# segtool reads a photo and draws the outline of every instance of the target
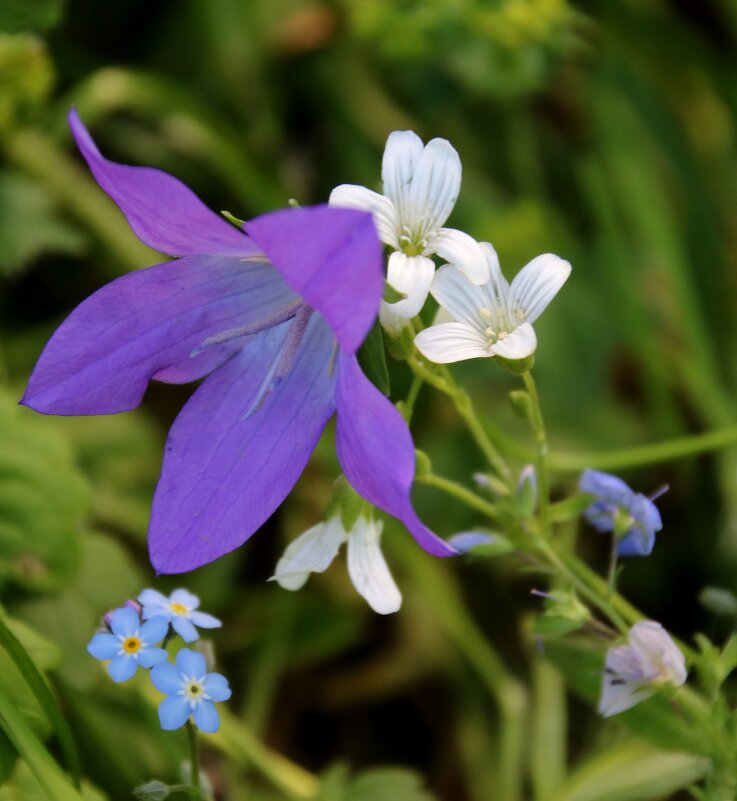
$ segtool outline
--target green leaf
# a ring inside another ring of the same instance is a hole
[[[620,745],[608,748],[605,752],[591,759],[576,770],[553,796],[553,801],[641,801],[664,798],[698,780],[704,776],[710,764],[708,759],[684,753],[660,751],[645,743],[637,741],[629,741]]]
[[[423,789],[424,782],[423,778],[414,772],[403,768],[393,768],[387,767],[368,770],[358,775],[351,783],[347,789],[344,797],[346,801],[406,801],[434,801],[434,797]]]
[[[50,252],[69,254],[79,253],[85,245],[85,238],[79,229],[59,217],[47,192],[41,186],[19,173],[12,171],[5,171],[0,174],[0,207],[4,209],[0,219],[0,274],[8,275],[18,271],[40,254]]]
[[[0,617],[0,643],[5,649],[24,678],[47,717],[64,753],[67,764],[76,785],[79,786],[80,778],[79,758],[73,736],[69,727],[59,708],[57,703],[46,682],[28,653],[3,619]]]
[[[377,321],[372,328],[357,355],[359,363],[365,374],[387,397],[390,392],[390,381],[387,363],[382,330],[380,325]]]
[[[0,685],[0,726],[20,755],[25,761],[44,790],[49,801],[82,801],[83,797],[69,782],[59,767],[32,731],[15,705],[14,699],[5,685]]]
[[[0,5],[0,31],[7,33],[23,33],[47,30],[57,24],[61,19],[63,8],[63,0],[4,0]]]

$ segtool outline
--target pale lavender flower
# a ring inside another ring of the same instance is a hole
[[[599,713],[607,717],[623,712],[654,694],[659,687],[667,685],[678,687],[685,683],[687,676],[684,656],[662,626],[654,621],[642,621],[635,624],[629,632],[629,644],[612,648],[608,651],[600,701],[598,708]]]
[[[116,201],[141,241],[156,249],[182,258],[130,273],[101,288],[73,311],[48,342],[31,377],[22,402],[41,413],[67,415],[110,414],[137,407],[151,379],[176,384],[204,379],[171,427],[149,527],[149,548],[153,566],[162,573],[184,572],[214,560],[248,540],[282,502],[302,472],[328,420],[337,412],[337,452],[347,479],[366,500],[401,520],[426,551],[443,557],[456,552],[420,521],[409,498],[415,467],[413,440],[400,414],[360,370],[355,354],[374,322],[383,291],[382,249],[369,213],[324,206],[276,211],[245,224],[246,234],[214,214],[183,184],[159,170],[115,164],[102,156],[74,110],[69,120],[78,145],[101,187]]]

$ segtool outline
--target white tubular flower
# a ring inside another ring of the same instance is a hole
[[[612,648],[608,651],[601,696],[598,707],[598,712],[606,718],[627,710],[654,694],[660,686],[668,685],[679,687],[685,683],[687,675],[684,656],[661,625],[654,621],[642,621],[631,627],[628,645]]]
[[[442,267],[436,275],[431,290],[438,303],[453,317],[454,321],[433,325],[418,334],[414,342],[426,358],[437,363],[446,363],[481,357],[497,356],[510,360],[520,360],[532,355],[537,348],[537,339],[532,324],[541,314],[571,274],[571,264],[551,253],[538,256],[526,265],[515,277],[510,285],[502,274],[496,252],[489,243],[480,243],[487,263],[490,277],[483,285],[477,286],[470,282],[464,273],[455,268],[460,265]]]
[[[459,193],[462,169],[458,154],[446,139],[435,138],[424,147],[421,139],[413,131],[395,131],[388,137],[382,163],[383,195],[362,186],[341,184],[331,192],[329,204],[372,212],[380,239],[394,250],[389,259],[387,271],[387,282],[406,297],[394,303],[384,303],[382,307],[382,322],[391,330],[401,328],[401,321],[416,316],[425,303],[434,275],[435,265],[430,257],[436,254],[445,261],[455,263],[466,272],[471,282],[482,283],[489,277],[486,263],[476,241],[461,231],[442,227],[453,209]]]
[[[339,515],[324,523],[314,526],[292,541],[276,566],[274,580],[284,589],[297,590],[304,586],[310,574],[324,572],[334,560],[343,542],[347,542],[347,558],[349,575],[357,591],[368,603],[376,613],[385,614],[397,612],[401,605],[402,598],[379,547],[383,524],[360,516],[349,533],[345,531]]]

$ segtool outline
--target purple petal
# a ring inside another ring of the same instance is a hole
[[[108,672],[111,678],[117,683],[121,683],[126,681],[132,677],[136,672],[138,668],[138,663],[134,657],[127,653],[116,657],[107,667]]]
[[[87,646],[87,651],[95,658],[99,660],[107,660],[112,659],[118,654],[121,649],[121,643],[118,637],[111,634],[103,633],[95,634]]]
[[[269,317],[295,299],[293,294],[271,265],[249,263],[233,257],[195,256],[129,273],[101,288],[76,308],[48,342],[32,374],[23,403],[40,412],[65,415],[114,413],[137,407],[151,378],[176,383],[199,379],[228,358],[242,346],[243,338],[207,348],[193,357],[192,353],[210,336]]]
[[[320,312],[332,328],[343,349],[351,353],[355,352],[368,334],[378,312],[384,285],[382,247],[370,214],[350,209],[315,206],[310,208],[285,209],[264,215],[246,224],[246,229],[293,290],[303,298],[306,304]]]
[[[182,675],[190,679],[200,680],[206,678],[206,664],[204,656],[200,653],[186,648],[180,650],[176,656],[176,666]]]
[[[152,669],[150,675],[153,684],[159,691],[168,695],[176,694],[183,687],[183,679],[179,670],[171,662],[163,662]]]
[[[161,702],[158,710],[161,727],[165,730],[174,730],[179,728],[185,724],[190,716],[190,705],[188,700],[183,696],[175,696],[168,697]]]
[[[148,669],[166,661],[168,654],[163,648],[153,647],[149,647],[142,648],[138,653],[138,662],[141,667]]]
[[[113,634],[119,637],[128,637],[134,635],[139,630],[140,624],[139,616],[130,608],[121,608],[114,611],[111,616],[111,620],[110,624]]]
[[[186,618],[180,615],[174,615],[172,618],[172,627],[177,634],[187,643],[191,643],[199,639],[199,635],[194,625]]]
[[[290,371],[265,397],[262,389],[285,341],[287,324],[253,337],[243,350],[204,382],[183,409],[170,431],[162,474],[154,500],[149,535],[149,547],[153,566],[161,573],[177,573],[197,568],[238,547],[264,523],[286,496],[302,472],[334,407],[334,378],[329,367],[335,341],[326,323],[316,313],[310,320]]]
[[[207,208],[191,190],[174,177],[156,169],[123,165],[109,161],[101,155],[74,108],[68,114],[69,124],[81,152],[100,186],[115,202],[126,217],[135,234],[146,244],[157,250],[170,255],[182,256],[205,253],[254,254],[259,250],[243,233]]]
[[[225,677],[217,673],[208,673],[203,684],[205,691],[213,701],[225,701],[231,697],[231,692],[228,681]]]
[[[424,525],[415,512],[410,497],[415,468],[414,446],[410,432],[401,416],[391,403],[363,374],[355,357],[341,354],[338,371],[336,445],[339,459],[347,478],[358,493],[371,503],[400,520],[425,550],[436,556],[450,556],[459,553]]]
[[[217,731],[220,725],[219,715],[213,703],[206,700],[201,700],[196,706],[193,714],[195,723],[200,730],[207,733],[213,733]]]
[[[167,634],[169,627],[169,622],[168,618],[162,615],[158,615],[151,618],[141,626],[140,633],[140,637],[143,642],[150,645],[154,645],[162,641]]]

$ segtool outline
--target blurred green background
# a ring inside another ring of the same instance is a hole
[[[540,252],[552,251],[573,262],[573,276],[539,324],[538,379],[553,450],[587,453],[719,428],[735,423],[737,271],[737,6],[730,0],[331,0],[0,0],[0,599],[19,636],[48,672],[79,743],[85,775],[109,799],[130,798],[130,786],[155,776],[174,781],[184,752],[182,738],[160,732],[144,683],[115,687],[83,649],[102,613],[148,585],[164,590],[185,584],[226,624],[213,637],[220,667],[234,685],[232,739],[206,751],[206,766],[224,799],[306,798],[312,778],[299,772],[281,789],[268,774],[292,776],[276,752],[325,780],[323,800],[490,801],[600,798],[580,770],[606,750],[636,748],[627,722],[602,725],[582,698],[595,693],[601,658],[566,697],[558,671],[541,657],[528,628],[540,601],[528,593],[543,580],[526,574],[517,558],[439,563],[420,551],[397,525],[386,526],[386,553],[406,600],[400,614],[380,619],[355,594],[339,564],[294,595],[266,582],[286,542],[322,517],[337,470],[330,429],[291,498],[245,548],[187,577],[155,579],[146,558],[145,533],[165,432],[192,388],[153,385],[141,409],[125,415],[79,419],[45,418],[15,405],[45,340],[69,311],[103,282],[162,259],[136,241],[122,216],[93,182],[72,145],[64,115],[74,103],[105,154],[118,161],[156,166],[184,179],[211,207],[245,218],[286,204],[324,202],[333,186],[352,182],[380,188],[380,158],[388,132],[405,128],[450,139],[461,155],[465,178],[451,224],[495,245],[508,276]],[[735,622],[713,616],[696,601],[705,584],[737,591],[737,451],[725,452],[624,474],[643,493],[671,483],[661,505],[665,525],[652,558],[627,563],[620,586],[641,609],[686,639],[699,629],[718,640]],[[417,446],[429,453],[438,472],[466,482],[483,463],[447,401],[423,389],[413,427]],[[456,368],[491,430],[530,444],[506,397],[516,381],[491,364],[474,362]],[[444,536],[477,523],[472,513],[420,486],[414,496],[421,514]],[[0,742],[1,801],[42,798],[7,742]],[[524,763],[521,785],[509,787],[498,771],[500,721],[519,725]],[[597,567],[605,566],[607,544],[581,526],[579,549]],[[392,397],[404,397],[409,378],[401,365],[392,364]],[[611,799],[665,797],[686,780],[657,785],[651,795],[606,795]],[[554,478],[557,497],[575,487],[576,473],[561,471]],[[425,777],[393,771],[346,778],[384,764],[404,766]],[[30,698],[24,708],[39,735],[49,735]],[[22,695],[22,680],[0,661],[4,683]]]

